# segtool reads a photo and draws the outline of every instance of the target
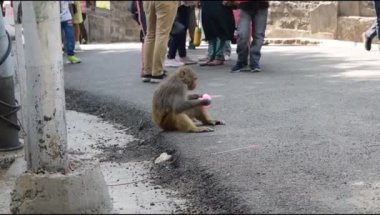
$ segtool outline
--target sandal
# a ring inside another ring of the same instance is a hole
[[[208,61],[201,63],[199,63],[199,66],[209,66],[210,64],[213,60],[208,60]]]
[[[223,65],[224,63],[224,61],[215,59],[215,60],[212,61],[207,64],[210,66],[214,66]]]

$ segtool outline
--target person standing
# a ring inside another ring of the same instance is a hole
[[[142,79],[143,82],[160,83],[166,76],[166,74],[163,67],[163,63],[167,52],[167,48],[169,37],[170,32],[172,28],[177,11],[178,3],[177,1],[143,1],[143,7],[145,12],[147,24],[147,33],[145,37],[144,44],[144,73]]]
[[[194,33],[195,29],[197,26],[197,20],[195,11],[196,9],[196,5],[193,5],[189,6],[189,23],[188,30],[190,39],[188,47],[188,49],[196,49],[195,45],[193,44],[194,38]],[[198,4],[198,3],[199,2],[195,3]]]
[[[61,0],[60,3],[60,13],[61,29],[63,30],[65,38],[65,51],[66,51],[68,63],[69,62],[73,64],[80,63],[81,61],[75,54],[74,50],[75,46],[75,42],[73,25],[72,18],[73,8],[73,4],[69,3],[72,1],[65,0]]]
[[[231,40],[233,36],[234,30],[234,19],[232,9],[232,7],[224,5],[223,0],[217,0],[213,1],[201,1],[202,15],[202,24],[206,39],[208,42],[208,53],[209,57],[207,61],[198,65],[203,66],[215,66],[224,64],[224,54],[225,44],[227,40]]]
[[[232,52],[231,45],[231,40],[227,40],[225,43],[224,52],[224,57],[225,61],[229,61],[231,56],[231,50]]]
[[[81,24],[80,22],[80,37],[79,42],[85,44],[87,44],[88,40],[87,33],[87,31],[84,24],[85,21],[87,16],[86,17],[87,11],[87,1],[80,1],[81,10],[82,14],[82,18],[83,20]]]
[[[372,40],[377,34],[377,36],[380,41],[380,1],[378,0],[374,0],[373,3],[376,15],[376,19],[370,28],[365,32],[362,35],[365,49],[368,51],[370,51],[371,50]],[[379,46],[379,52],[380,50],[380,44]]]
[[[261,49],[264,42],[266,26],[267,26],[267,20],[269,4],[268,1],[239,1],[238,7],[239,13],[238,17],[237,34],[238,34],[237,41],[237,52],[238,56],[237,63],[231,68],[231,72],[247,71],[254,72],[261,72],[260,62],[261,54]],[[250,27],[252,25],[252,40],[250,43],[251,32]],[[246,68],[248,64],[248,54],[249,56],[249,68]]]
[[[80,26],[83,22],[82,12],[81,9],[81,5],[80,1],[74,1],[73,19],[75,38],[75,49],[77,50],[81,50],[80,45],[80,36],[81,32],[80,30]]]
[[[170,36],[169,44],[169,48],[167,58],[165,61],[165,67],[177,67],[185,65],[195,64],[197,62],[187,57],[186,44],[186,37],[189,24],[190,16],[190,10],[191,10],[190,6],[194,6],[198,1],[179,1],[180,6],[178,7],[175,21],[185,26],[183,32]],[[176,59],[176,54],[178,50],[179,60]]]

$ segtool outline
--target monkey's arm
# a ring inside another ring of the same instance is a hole
[[[174,112],[179,113],[181,113],[192,108],[203,105],[208,105],[212,102],[211,101],[206,99],[207,100],[177,100],[177,102],[173,104],[173,108]]]
[[[198,94],[191,94],[189,95],[188,96],[188,100],[194,100],[199,98],[201,96]]]

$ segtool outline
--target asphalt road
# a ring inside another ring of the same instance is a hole
[[[372,52],[365,52],[361,44],[357,44],[332,41],[326,41],[321,46],[264,46],[262,56],[262,73],[228,73],[237,55],[232,56],[233,60],[220,67],[206,67],[192,66],[200,75],[197,92],[210,94],[213,98],[210,110],[215,117],[225,121],[228,125],[216,127],[214,133],[194,134],[187,134],[175,132],[164,133],[165,140],[175,144],[181,151],[181,158],[195,160],[216,177],[219,183],[229,188],[228,192],[241,200],[241,204],[247,206],[250,213],[380,213],[380,55],[375,45]],[[77,65],[65,65],[65,84],[67,89],[74,89],[117,100],[132,102],[145,111],[150,111],[152,93],[157,85],[142,83],[139,78],[140,52],[140,44],[104,44],[86,46],[85,51],[78,53],[83,62]],[[189,55],[195,57],[204,54],[206,50],[204,45],[201,49],[189,51]]]

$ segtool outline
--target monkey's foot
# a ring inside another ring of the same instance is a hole
[[[209,127],[198,127],[197,131],[195,132],[199,133],[208,132],[212,132],[215,130]]]
[[[218,120],[213,120],[211,121],[210,121],[206,123],[202,124],[205,125],[209,125],[213,126],[220,125],[225,125],[225,122]]]
[[[215,121],[215,125],[226,125],[226,123],[224,121],[216,120]]]

